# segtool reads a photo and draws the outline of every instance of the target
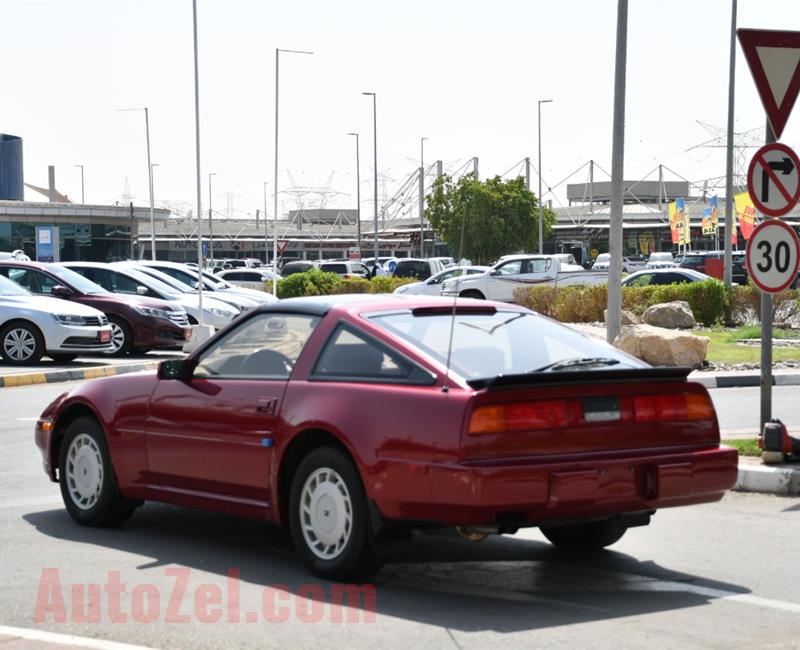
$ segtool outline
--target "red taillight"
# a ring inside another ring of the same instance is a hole
[[[677,393],[673,394],[640,395],[632,397],[621,397],[619,401],[618,414],[598,420],[585,416],[583,399],[541,400],[484,405],[476,408],[471,415],[468,431],[470,435],[490,434],[520,431],[547,430],[578,426],[589,426],[617,422],[621,424],[709,420],[714,418],[714,409],[709,397],[702,393]]]
[[[633,398],[635,422],[687,421],[712,419],[714,415],[713,405],[707,395],[700,393],[678,393],[662,395],[640,395]]]
[[[481,406],[475,409],[472,414],[469,427],[469,433],[474,435],[515,431],[553,429],[576,425],[581,422],[582,414],[579,400],[543,400],[528,402],[518,402]]]

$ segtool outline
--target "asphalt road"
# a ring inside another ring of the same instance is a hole
[[[286,533],[261,522],[147,503],[122,529],[81,529],[66,516],[55,485],[46,480],[32,438],[32,424],[44,404],[67,384],[0,389],[0,436],[5,446],[0,461],[0,623],[166,648],[316,648],[323,647],[484,648],[582,647],[623,649],[655,644],[669,648],[800,648],[800,571],[796,563],[800,522],[800,499],[732,493],[720,503],[658,512],[649,528],[632,529],[612,550],[592,557],[555,550],[534,530],[477,544],[445,536],[419,535],[408,547],[398,551],[374,578],[375,616],[356,609],[342,613],[331,605],[333,585],[313,578],[293,556]],[[90,599],[94,584],[104,586],[117,575],[124,588],[119,612],[112,612],[106,591],[100,591],[99,622],[79,622],[82,598]],[[126,622],[112,622],[119,613]]]
[[[760,429],[760,387],[742,387],[740,388],[729,388],[713,389],[709,391],[716,408],[722,432],[727,435],[744,435],[757,436]],[[790,432],[800,432],[800,386],[773,386],[772,391],[772,417],[781,419],[787,426]]]

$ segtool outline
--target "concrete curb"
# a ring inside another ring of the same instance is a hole
[[[761,381],[760,374],[738,374],[720,375],[709,373],[689,374],[688,380],[699,383],[709,389],[722,388],[745,387],[759,387]],[[772,380],[772,385],[777,386],[783,386],[800,385],[800,373],[794,373],[777,374],[773,373]]]
[[[782,466],[778,467],[772,467],[761,465],[754,465],[746,466],[739,465],[737,481],[732,489],[736,491],[774,494],[784,496],[800,496],[800,465],[793,467]]]
[[[104,377],[155,369],[159,362],[143,362],[125,365],[107,366],[98,366],[82,369],[58,370],[4,376],[0,376],[0,388],[37,384],[54,383]]]

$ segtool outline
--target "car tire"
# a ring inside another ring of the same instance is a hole
[[[111,340],[115,350],[107,353],[111,356],[123,356],[127,355],[131,352],[133,345],[133,337],[131,328],[125,320],[117,316],[109,316],[109,323],[112,329]]]
[[[620,521],[618,517],[613,517],[608,519],[580,524],[541,527],[540,530],[549,541],[556,546],[576,550],[600,550],[615,543],[623,536],[627,529]]]
[[[45,353],[43,336],[37,327],[31,323],[23,321],[16,321],[7,324],[0,332],[0,356],[10,365],[24,365],[38,362]]]
[[[478,299],[484,300],[485,296],[481,292],[477,290],[467,290],[460,293],[458,297]]]
[[[305,564],[318,576],[333,580],[354,579],[367,575],[381,567],[373,552],[365,492],[357,468],[349,457],[339,449],[325,446],[312,450],[299,465],[292,482],[289,509],[289,526],[295,548]]]
[[[81,525],[100,527],[118,525],[128,519],[142,502],[125,498],[120,495],[104,432],[97,421],[91,417],[84,416],[74,419],[67,428],[60,446],[59,461],[59,479],[62,496],[68,514]]]
[[[64,353],[48,353],[48,355],[51,359],[57,363],[69,363],[75,360],[79,356],[78,354]]]

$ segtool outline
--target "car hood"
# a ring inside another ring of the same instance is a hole
[[[173,309],[174,301],[168,301],[155,298],[150,298],[125,294],[103,294],[102,296],[96,295],[93,297],[120,303],[124,303],[133,307],[145,307],[170,311],[169,310]]]
[[[35,310],[55,314],[60,314],[81,316],[88,317],[99,317],[103,313],[92,307],[75,302],[51,297],[27,295],[20,295],[18,296],[0,296],[0,306],[5,307],[17,307],[23,309]]]

